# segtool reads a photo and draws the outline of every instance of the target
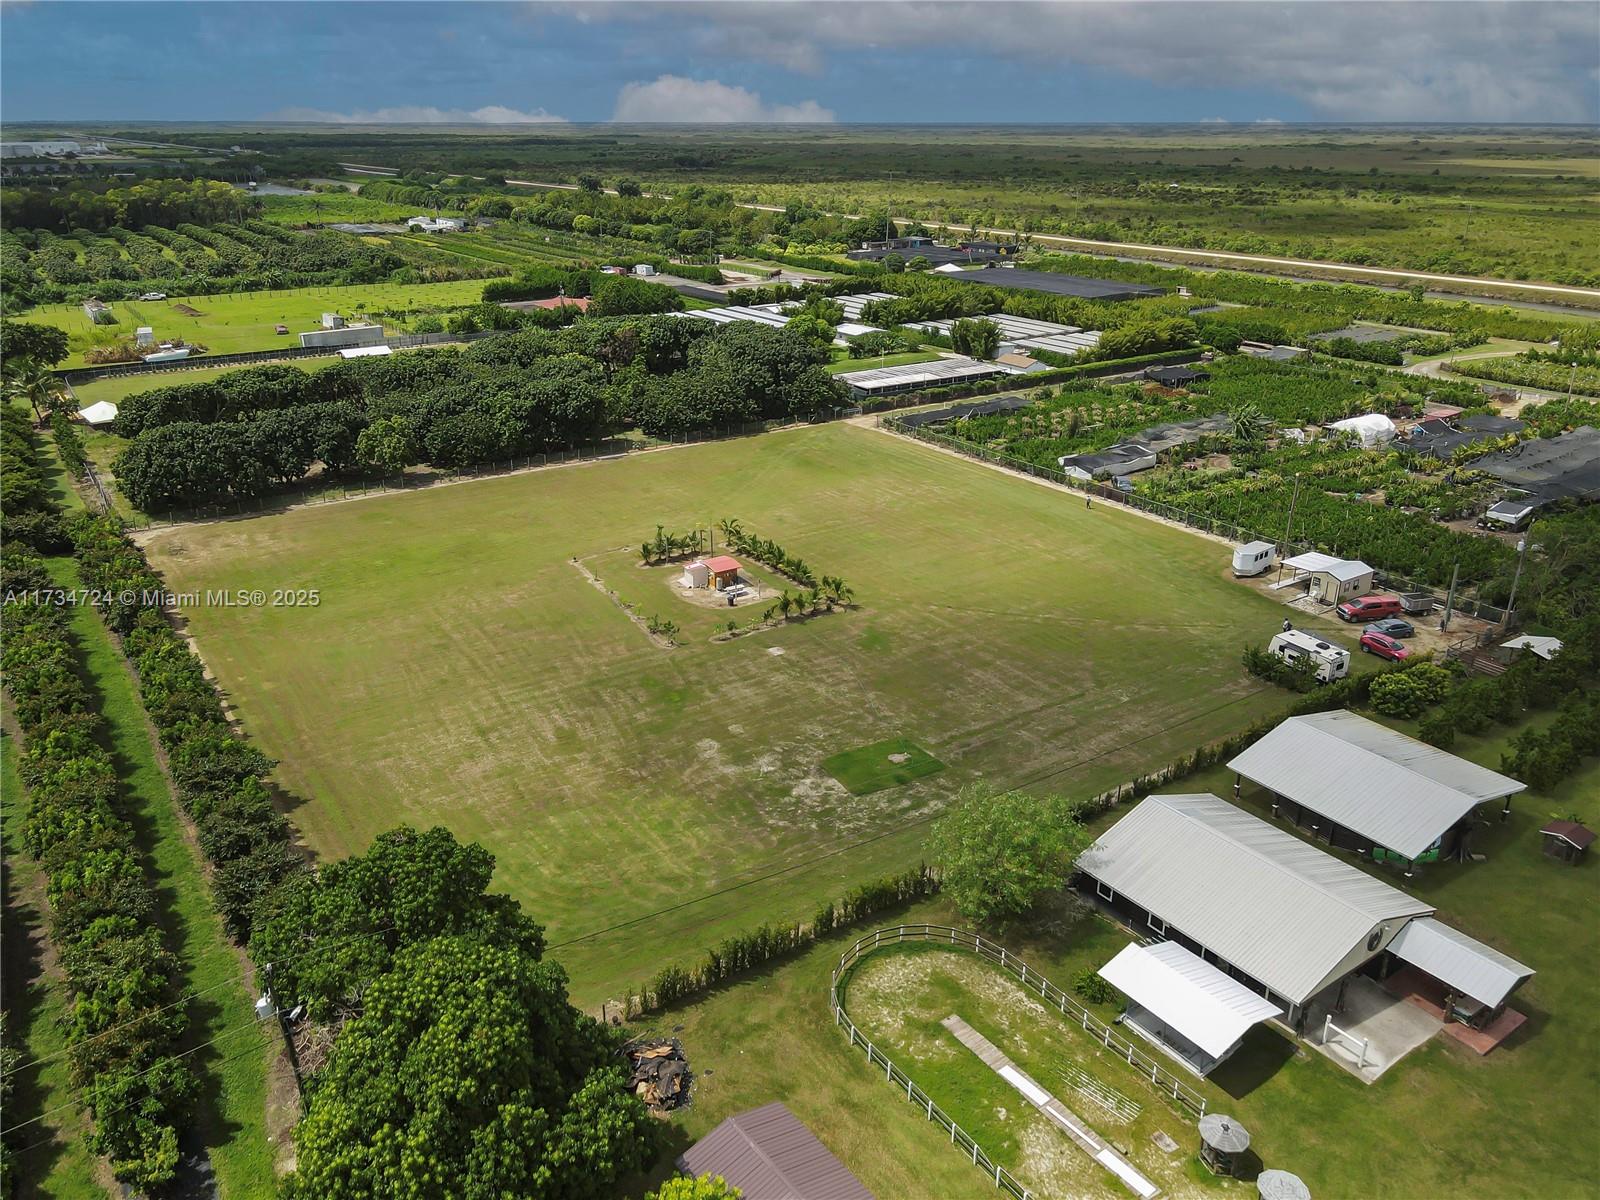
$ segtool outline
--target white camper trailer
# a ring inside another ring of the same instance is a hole
[[[1350,651],[1314,634],[1291,628],[1274,636],[1267,650],[1287,662],[1293,663],[1308,659],[1315,664],[1315,677],[1319,683],[1329,683],[1349,675]]]
[[[1236,577],[1244,577],[1258,575],[1270,569],[1276,563],[1276,547],[1274,543],[1265,541],[1253,541],[1235,549],[1233,556],[1233,572]]]

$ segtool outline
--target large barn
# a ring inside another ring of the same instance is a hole
[[[1149,796],[1099,838],[1077,861],[1079,885],[1137,933],[1151,940],[1176,943],[1189,953],[1129,972],[1106,968],[1131,1005],[1158,1017],[1160,1040],[1202,1074],[1227,1054],[1249,1025],[1280,1013],[1288,1025],[1301,1029],[1310,1006],[1335,1004],[1347,979],[1361,970],[1380,975],[1404,961],[1472,1002],[1475,1014],[1493,1016],[1532,970],[1432,918],[1434,908],[1211,794]],[[1222,977],[1237,982],[1270,1005],[1246,1004],[1243,993],[1223,985]]]
[[[1481,805],[1508,799],[1526,785],[1350,712],[1342,710],[1290,717],[1227,764],[1241,778],[1270,791],[1274,797],[1274,810],[1314,832],[1314,838],[1334,847],[1414,862],[1466,855],[1473,815]]]

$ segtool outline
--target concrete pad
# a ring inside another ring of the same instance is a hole
[[[1370,979],[1358,976],[1352,979],[1346,991],[1344,1013],[1332,1013],[1333,1025],[1354,1039],[1369,1042],[1363,1065],[1359,1048],[1345,1039],[1332,1034],[1324,1043],[1325,1020],[1331,1014],[1327,1004],[1320,1004],[1308,1010],[1305,1042],[1354,1075],[1371,1084],[1391,1066],[1442,1029],[1439,1019],[1389,992]]]

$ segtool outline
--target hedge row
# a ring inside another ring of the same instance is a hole
[[[88,1142],[95,1153],[107,1156],[118,1179],[143,1191],[172,1182],[179,1164],[178,1133],[198,1088],[195,1077],[174,1050],[189,1021],[187,1006],[177,1000],[178,962],[162,945],[155,892],[142,873],[131,829],[118,810],[118,775],[99,739],[102,723],[75,665],[76,651],[65,606],[32,593],[53,586],[40,557],[14,545],[4,557],[4,648],[0,658],[25,744],[19,767],[31,799],[21,841],[47,874],[52,934],[73,999],[65,1024],[72,1081],[95,1122]]]
[[[195,824],[201,849],[211,864],[213,897],[231,935],[242,944],[249,939],[255,902],[305,863],[291,848],[289,825],[275,809],[265,779],[275,763],[236,735],[226,721],[215,688],[205,676],[202,663],[170,625],[158,606],[161,581],[113,519],[84,516],[73,523],[72,532],[85,584],[103,595],[102,611],[135,668],[143,702],[167,754],[178,801]]]
[[[811,921],[780,925],[764,924],[754,930],[729,937],[708,952],[701,961],[689,967],[674,965],[665,968],[628,1000],[629,1015],[659,1009],[705,991],[730,978],[802,948],[839,929],[891,907],[936,894],[940,886],[938,875],[926,865],[860,885],[840,900],[823,904]]]
[[[6,402],[0,409],[0,542],[10,545],[22,544],[46,554],[60,553],[67,548],[58,510],[40,457],[27,410]]]

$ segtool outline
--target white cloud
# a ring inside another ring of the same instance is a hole
[[[834,113],[812,100],[790,105],[764,103],[760,95],[741,87],[727,85],[715,80],[697,80],[675,75],[663,75],[651,82],[630,82],[618,93],[613,120],[622,123],[686,123],[824,124],[834,122]]]
[[[1441,0],[1430,2],[1217,3],[1210,0],[1153,0],[1141,3],[888,0],[876,3],[685,2],[585,5],[590,20],[669,21],[702,53],[770,63],[790,71],[818,73],[830,51],[946,50],[1065,68],[1076,64],[1179,88],[1268,89],[1298,100],[1323,119],[1361,121],[1592,121],[1600,76],[1595,57],[1598,6],[1591,0]]]
[[[531,124],[563,123],[565,118],[548,113],[542,109],[526,112],[499,105],[489,105],[472,110],[439,108],[430,106],[401,106],[346,112],[339,112],[300,107],[285,108],[266,119],[273,121],[368,125],[385,124]]]

